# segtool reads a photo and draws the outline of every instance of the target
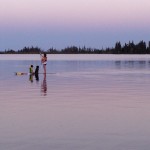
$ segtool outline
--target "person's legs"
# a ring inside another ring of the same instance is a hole
[[[46,74],[46,65],[44,63],[43,68],[44,70],[44,74]]]

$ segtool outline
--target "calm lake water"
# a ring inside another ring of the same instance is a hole
[[[40,66],[40,73],[44,72],[40,63],[40,55],[0,55],[0,150],[150,150],[150,55],[48,55],[47,75],[39,74],[38,78],[34,76],[25,75],[17,76],[13,72],[28,72],[28,69],[31,64]]]

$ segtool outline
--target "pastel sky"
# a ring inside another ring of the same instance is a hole
[[[149,17],[150,11],[150,0],[0,0],[0,50],[11,49],[17,50],[22,48],[25,46],[37,46],[44,50],[46,50],[52,47],[59,49],[74,45],[77,46],[83,46],[96,48],[109,47],[113,47],[117,41],[121,41],[122,44],[133,40],[136,43],[142,40],[148,42],[150,39],[150,21]]]

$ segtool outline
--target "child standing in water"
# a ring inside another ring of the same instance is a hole
[[[34,74],[33,67],[33,65],[31,65],[29,69],[29,73],[32,74]]]
[[[47,59],[46,53],[45,52],[43,56],[41,55],[42,56],[41,61],[43,65],[44,73],[45,75],[46,73],[46,71]]]

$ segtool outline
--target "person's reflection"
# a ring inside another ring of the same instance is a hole
[[[29,80],[32,84],[33,82],[33,74],[29,75]]]
[[[35,76],[35,79],[38,83],[39,81],[39,75],[37,74],[34,75],[34,74],[30,75],[29,76],[29,80],[32,84],[34,80],[33,76],[34,78]]]
[[[47,94],[47,85],[46,78],[46,74],[44,74],[43,83],[42,81],[41,87],[41,91],[44,95],[45,97]]]

